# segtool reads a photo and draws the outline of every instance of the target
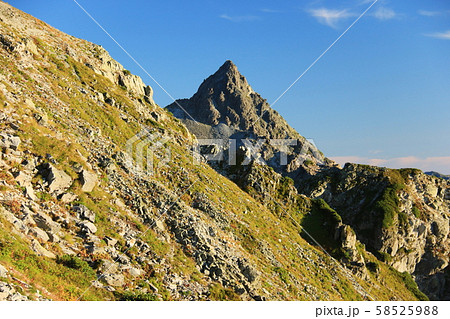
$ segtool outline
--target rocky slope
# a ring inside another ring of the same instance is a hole
[[[203,82],[191,99],[179,100],[166,108],[179,118],[198,139],[237,139],[237,161],[230,165],[227,157],[219,159],[209,157],[232,148],[224,143],[200,149],[212,167],[232,180],[257,198],[272,202],[272,209],[280,209],[276,203],[290,203],[283,208],[294,213],[291,207],[297,207],[297,192],[313,199],[324,199],[344,222],[336,225],[336,229],[331,229],[328,240],[339,242],[338,229],[357,233],[356,238],[380,259],[398,271],[413,275],[420,288],[432,299],[449,299],[450,286],[448,262],[449,244],[449,181],[431,177],[417,170],[391,170],[361,165],[348,165],[343,169],[323,157],[316,148],[311,148],[305,153],[301,147],[286,148],[287,163],[280,163],[280,151],[266,143],[262,145],[257,144],[259,139],[267,140],[284,138],[298,141],[298,145],[305,145],[305,139],[292,129],[250,86],[231,61],[227,61],[218,71]],[[356,250],[355,241],[345,239],[340,243],[346,247],[352,257],[346,259],[352,266],[365,264]],[[270,192],[277,189],[276,180],[282,180],[285,186],[291,183],[285,178],[292,178],[292,189],[282,198]],[[256,167],[259,165],[266,165],[282,176],[276,177],[273,171],[265,175]],[[261,147],[250,147],[251,143],[241,143],[246,138]],[[364,268],[358,268],[357,272],[364,273]],[[335,256],[341,257],[342,251]],[[319,238],[321,234],[312,234]]]
[[[265,166],[253,164],[240,173],[239,187],[204,163],[196,163],[192,149],[196,141],[182,123],[154,103],[151,89],[116,62],[99,46],[67,35],[0,1],[0,296],[0,300],[351,300],[375,299],[384,300],[415,300],[423,297],[408,277],[380,262],[357,241],[352,232],[326,203],[299,195],[292,181]],[[325,225],[336,235],[336,241],[320,237],[321,244],[336,254],[333,259],[305,234]],[[263,134],[271,123],[265,120],[260,128],[254,125],[254,134]],[[245,122],[231,120],[229,124],[238,130],[247,129]],[[303,139],[285,127],[294,138]]]
[[[432,176],[433,176],[445,179],[446,180],[450,180],[450,175],[444,175],[438,172],[432,171],[428,172],[425,172],[425,174]]]
[[[352,226],[360,240],[383,261],[400,271],[413,274],[420,288],[432,299],[450,299],[449,262],[450,241],[449,237],[450,209],[450,183],[446,180],[426,175],[419,170],[411,169],[393,170],[362,165],[348,164],[342,170],[336,169],[324,171],[309,179],[299,183],[299,187],[306,194],[314,198],[323,198],[340,213],[344,222]]]

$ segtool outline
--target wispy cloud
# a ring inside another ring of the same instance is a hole
[[[392,9],[385,7],[379,7],[372,15],[376,18],[380,20],[389,20],[394,18],[397,16],[396,12]]]
[[[330,157],[339,164],[343,165],[348,162],[393,168],[417,168],[421,169],[425,171],[430,171],[432,170],[440,172],[444,174],[450,174],[450,157],[434,157],[420,158],[413,156],[388,159],[371,158],[355,156],[343,156],[339,157]]]
[[[338,10],[324,8],[320,8],[318,9],[313,9],[308,11],[311,15],[312,16],[318,20],[318,22],[331,27],[336,28],[339,22],[355,15],[347,10],[348,9]]]
[[[372,3],[376,0],[362,0],[358,2],[358,5],[365,5],[371,3]]]
[[[442,12],[436,11],[419,10],[418,13],[419,14],[423,16],[429,17],[433,17],[442,15]]]
[[[261,12],[268,13],[280,13],[281,11],[273,9],[265,8],[260,9]]]
[[[433,33],[429,34],[425,34],[425,36],[429,37],[438,38],[436,39],[450,40],[450,30],[447,30],[449,31]]]
[[[259,16],[251,15],[233,16],[227,15],[228,14],[223,14],[219,16],[220,18],[234,22],[244,22],[260,20],[261,19]]]

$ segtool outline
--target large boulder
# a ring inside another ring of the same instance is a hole
[[[68,189],[72,184],[72,178],[67,174],[63,171],[58,169],[51,164],[47,164],[42,165],[41,173],[44,178],[47,182],[49,187],[49,193],[55,193],[59,194]]]
[[[37,226],[42,229],[50,233],[58,233],[60,230],[60,225],[52,220],[49,216],[43,213],[39,212],[33,216],[33,218]]]
[[[0,133],[0,148],[9,148],[14,150],[18,150],[17,149],[21,142],[20,138],[16,136],[14,136],[10,134],[4,133]]]
[[[83,169],[80,175],[80,179],[82,184],[82,191],[85,192],[90,192],[93,190],[97,183],[97,179],[98,179],[96,174],[88,171]]]
[[[42,242],[46,242],[50,240],[50,239],[47,233],[41,229],[39,228],[31,228],[29,232],[30,235],[34,236],[34,237]]]
[[[104,281],[107,285],[115,287],[119,287],[124,285],[125,283],[125,279],[123,275],[121,274],[106,274],[102,277],[102,281]]]
[[[82,219],[87,220],[93,223],[95,222],[95,217],[96,217],[95,213],[90,210],[85,206],[80,204],[73,207],[74,212],[76,212],[78,216],[78,218]]]
[[[31,245],[32,250],[39,256],[43,256],[49,258],[55,259],[56,257],[57,256],[40,245],[38,241],[35,239],[33,239]]]
[[[431,230],[433,234],[437,237],[437,240],[441,242],[447,239],[448,235],[450,231],[449,219],[445,218],[443,217],[445,216],[436,216],[435,220],[431,223]]]
[[[82,231],[88,234],[95,234],[97,232],[97,228],[92,222],[88,221],[83,221],[80,225]]]
[[[23,171],[17,172],[19,173],[14,174],[15,181],[19,184],[19,186],[25,187],[30,185],[31,183],[32,177],[24,172]]]
[[[32,186],[25,186],[25,190],[24,193],[27,198],[33,201],[37,201],[38,199],[36,195]]]
[[[256,280],[259,275],[258,271],[251,266],[247,261],[241,258],[238,261],[238,265],[241,271],[241,272],[247,280],[251,283],[252,283]]]
[[[6,278],[8,274],[8,272],[6,268],[4,266],[0,265],[0,278]]]
[[[77,196],[75,194],[71,193],[65,193],[61,195],[59,199],[64,203],[70,203],[77,199]]]

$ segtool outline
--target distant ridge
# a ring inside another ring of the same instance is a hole
[[[430,172],[426,172],[424,173],[430,176],[434,176],[440,178],[442,178],[446,180],[450,180],[450,175],[444,175],[438,172],[434,171],[428,171]]]

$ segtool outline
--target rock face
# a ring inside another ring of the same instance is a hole
[[[444,274],[448,271],[450,244],[449,234],[450,212],[450,202],[446,196],[450,188],[450,183],[444,179],[428,176],[418,170],[409,169],[395,170],[351,164],[347,164],[343,170],[335,169],[321,173],[307,180],[301,182],[299,187],[308,196],[324,198],[339,212],[344,222],[352,226],[359,240],[365,244],[382,259],[399,271],[413,274],[420,288],[431,298],[436,300],[449,298],[446,288],[450,283]]]
[[[82,231],[83,231],[88,234],[91,233],[91,234],[95,234],[97,231],[97,227],[92,222],[88,221],[85,221],[80,223]]]
[[[56,257],[56,255],[43,247],[41,245],[37,240],[32,240],[31,247],[33,251],[35,251],[38,256],[41,256],[53,259],[57,258]]]
[[[123,275],[119,274],[106,274],[102,279],[106,284],[115,287],[119,287],[124,285],[125,283],[125,279]]]
[[[182,121],[198,139],[215,139],[224,141],[199,148],[201,153],[211,157],[224,152],[221,168],[227,163],[248,164],[252,161],[266,163],[279,172],[285,173],[292,177],[302,174],[308,168],[305,162],[313,164],[330,165],[331,161],[325,158],[314,145],[309,142],[291,127],[287,123],[258,93],[254,92],[244,76],[240,74],[236,66],[230,61],[226,61],[217,72],[206,79],[200,86],[197,92],[189,99],[178,100],[166,108]],[[229,139],[235,140],[237,144],[229,146]],[[235,158],[230,158],[233,153]]]
[[[268,121],[264,120],[255,124],[260,116],[266,111],[267,117],[275,116],[273,111],[269,111],[267,102],[254,92],[248,83],[245,77],[240,74],[236,66],[230,61],[226,61],[217,72],[205,80],[191,99],[177,101],[189,114],[187,114],[174,103],[167,108],[174,113],[177,117],[191,119],[190,115],[197,121],[210,126],[215,126],[220,123],[224,123],[231,129],[235,129],[245,131],[250,131],[258,135],[263,136],[267,134]],[[287,132],[277,131],[272,130],[268,132],[273,136],[284,137]]]
[[[55,232],[59,231],[59,227],[48,215],[40,213],[38,213],[33,216],[34,222],[35,220],[36,225],[42,229]]]
[[[98,55],[98,59],[99,63],[95,65],[89,64],[88,66],[94,70],[95,72],[104,76],[114,83],[128,90],[137,96],[141,96],[145,98],[148,103],[154,104],[153,97],[153,91],[151,87],[144,84],[144,83],[140,77],[132,74],[127,70],[125,70],[123,66],[112,58],[107,51],[100,46],[94,45],[94,49]]]

